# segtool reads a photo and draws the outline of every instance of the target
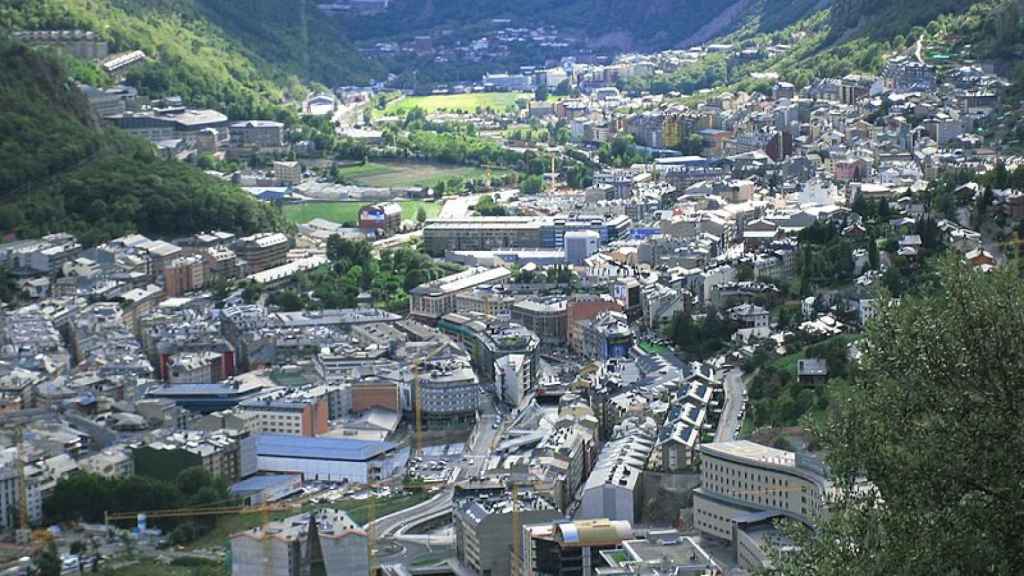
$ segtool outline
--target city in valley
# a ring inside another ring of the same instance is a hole
[[[138,0],[44,0],[0,8],[0,430],[0,575],[338,576],[638,576],[1019,574],[1024,564],[1024,436],[1021,432],[1024,286],[1019,265],[1024,239],[1024,6],[1017,0],[888,3],[876,0],[634,3],[374,0],[149,3]]]

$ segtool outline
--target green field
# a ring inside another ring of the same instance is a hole
[[[471,179],[484,178],[487,170],[474,166],[465,166],[410,162],[369,162],[365,164],[350,166],[340,169],[340,175],[357,185],[384,188],[400,188],[418,186],[431,187],[442,181],[454,178]],[[494,174],[504,173],[495,170]]]
[[[638,346],[645,352],[649,354],[660,354],[665,353],[671,350],[667,347],[650,341],[644,340],[638,341]]]
[[[361,208],[372,203],[362,202],[342,202],[322,202],[288,205],[283,208],[284,214],[288,221],[297,224],[305,223],[318,218],[341,224],[357,224],[358,215]],[[411,200],[398,202],[402,208],[403,219],[415,220],[420,206],[424,208],[429,218],[437,217],[443,205],[439,202],[427,202]]]
[[[523,92],[488,92],[484,93],[420,96],[409,96],[389,103],[385,110],[385,114],[392,115],[417,107],[422,108],[425,112],[430,113],[441,111],[454,111],[459,110],[472,113],[478,108],[491,108],[498,112],[503,111],[510,105],[514,105],[517,100],[521,98],[529,99],[533,97],[533,93]]]

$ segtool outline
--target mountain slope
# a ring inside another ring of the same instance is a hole
[[[353,27],[353,35],[363,39],[378,39],[436,27],[458,28],[483,22],[491,18],[512,18],[514,26],[552,26],[586,35],[593,39],[606,35],[625,36],[628,41],[620,43],[636,49],[675,48],[693,36],[708,38],[732,32],[753,14],[771,14],[771,27],[778,28],[790,24],[827,0],[649,0],[643,3],[632,0],[518,0],[514,2],[498,2],[491,0],[394,0],[387,13],[364,19],[369,25]]]
[[[272,117],[278,104],[288,96],[300,96],[303,91],[299,81],[314,81],[332,85],[364,81],[377,71],[344,40],[338,20],[308,17],[314,10],[311,0],[9,0],[0,5],[0,28],[15,29],[79,28],[96,31],[111,43],[112,51],[143,49],[153,60],[129,76],[129,82],[149,96],[179,95],[195,105],[221,108],[233,118]]]
[[[149,144],[116,131],[99,129],[86,101],[61,67],[45,55],[22,46],[0,41],[0,155],[4,160],[0,165],[0,233],[13,231],[24,238],[66,229],[90,244],[133,231],[160,236],[171,236],[216,228],[246,232],[279,227],[283,223],[277,210],[259,203],[238,188],[179,162],[157,159]]]

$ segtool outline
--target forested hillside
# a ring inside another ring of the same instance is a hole
[[[275,208],[262,205],[234,186],[211,177],[187,165],[157,158],[149,144],[113,130],[100,130],[91,114],[87,102],[60,66],[44,54],[7,42],[0,44],[0,157],[0,233],[14,231],[20,236],[35,236],[56,231],[70,231],[89,244],[132,231],[161,236],[169,236],[216,228],[245,232],[278,227],[282,219]]]
[[[561,29],[581,33],[595,39],[605,35],[623,36],[626,44],[637,49],[671,48],[686,44],[697,32],[707,32],[704,37],[713,37],[733,31],[752,15],[762,16],[766,28],[776,29],[789,25],[810,12],[827,4],[827,0],[652,0],[645,2],[630,0],[523,0],[515,2],[498,2],[491,0],[395,0],[387,13],[366,19],[367,26],[354,27],[352,34],[360,38],[373,39],[413,34],[419,29],[438,27],[454,28],[481,23],[491,18],[512,18],[514,26],[555,26]]]
[[[0,29],[50,29],[75,28],[95,31],[109,41],[114,51],[142,49],[152,60],[129,76],[129,83],[138,86],[145,95],[179,95],[195,105],[220,108],[234,118],[264,118],[274,116],[277,106],[284,98],[302,96],[301,81],[315,81],[330,85],[363,82],[377,71],[354,51],[339,30],[340,21],[322,17],[310,0],[9,0],[0,4]]]

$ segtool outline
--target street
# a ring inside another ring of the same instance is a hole
[[[715,438],[716,443],[733,440],[737,437],[736,430],[741,421],[739,417],[740,412],[746,403],[746,387],[741,369],[735,368],[726,373],[723,383],[725,394],[725,402]]]

